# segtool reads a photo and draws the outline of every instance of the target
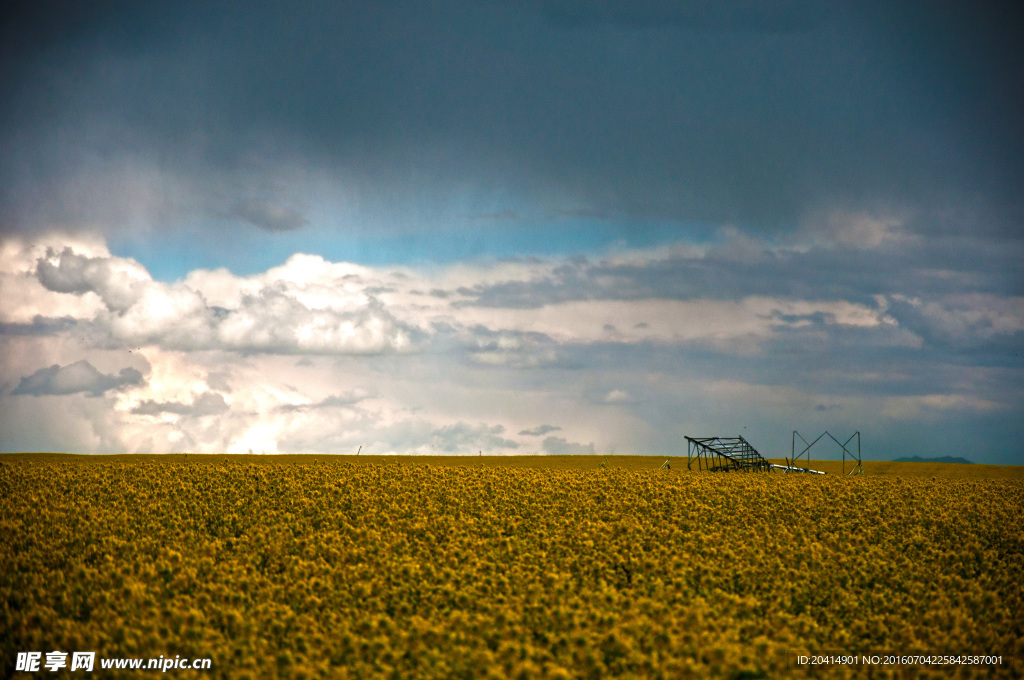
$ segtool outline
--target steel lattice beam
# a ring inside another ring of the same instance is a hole
[[[692,469],[692,460],[697,459],[699,470],[706,469],[712,471],[771,471],[773,466],[744,439],[739,437],[709,437],[699,438],[685,437],[688,443],[688,469]]]

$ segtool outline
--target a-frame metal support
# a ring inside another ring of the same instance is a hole
[[[863,474],[861,454],[861,439],[860,434],[858,430],[844,442],[840,442],[827,430],[809,443],[794,429],[792,440],[792,461],[791,465],[795,466],[798,459],[806,455],[807,465],[810,466],[810,449],[826,435],[834,441],[843,451],[843,475],[847,474],[845,468],[848,457],[854,464],[849,474]],[[795,442],[799,437],[804,445],[803,449],[797,454]],[[852,450],[852,446],[848,447],[853,439],[856,439],[856,455]]]

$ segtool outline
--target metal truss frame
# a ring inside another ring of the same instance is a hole
[[[713,437],[697,438],[685,437],[688,443],[688,470],[692,468],[692,461],[697,460],[699,470],[720,471],[771,471],[774,467],[744,439],[739,437]]]
[[[843,474],[863,474],[861,454],[861,436],[858,430],[845,441],[841,442],[827,430],[809,443],[798,431],[794,430],[792,438],[792,466],[796,467],[798,459],[806,455],[807,466],[810,466],[810,449],[820,440],[827,435],[833,441],[843,450]],[[795,442],[799,437],[805,446],[800,453],[796,453]],[[855,464],[849,473],[845,472],[847,457]],[[856,439],[856,455],[847,447],[853,439]]]

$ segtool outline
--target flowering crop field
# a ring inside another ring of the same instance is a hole
[[[96,651],[101,657],[203,657],[213,659],[210,670],[174,671],[176,677],[604,678],[609,677],[1023,677],[1024,663],[1024,483],[1021,479],[696,473],[673,461],[672,470],[597,468],[592,458],[513,467],[486,460],[461,459],[455,466],[422,461],[188,456],[90,459],[0,456],[0,677],[59,677],[58,672],[15,673],[15,658],[23,651]],[[1000,655],[999,665],[799,665],[796,658],[828,653]],[[101,677],[149,678],[154,671],[123,670],[100,672]]]

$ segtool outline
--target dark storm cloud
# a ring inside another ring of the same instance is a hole
[[[206,392],[194,398],[193,403],[171,402],[159,402],[152,400],[144,400],[130,412],[134,414],[145,415],[160,415],[164,413],[197,417],[220,414],[226,412],[229,408],[222,395],[211,392]]]
[[[670,375],[684,365],[687,379],[697,384],[725,381],[738,385],[761,385],[782,391],[793,390],[801,395],[823,395],[835,400],[864,399],[879,403],[886,399],[941,394],[962,394],[1000,404],[1006,409],[1015,409],[1024,396],[1019,365],[1007,366],[1007,359],[993,351],[986,357],[963,356],[941,348],[917,348],[898,343],[897,331],[830,327],[827,335],[812,327],[780,331],[779,336],[764,343],[763,351],[748,356],[696,344],[670,346],[656,343],[587,345],[576,349],[576,357],[583,366],[613,366],[616,383],[624,393],[646,395],[638,412],[647,417],[664,410],[671,411],[682,395],[672,392],[651,396],[652,388],[644,376]],[[609,395],[594,391],[595,401]],[[676,411],[666,422],[679,417]]]
[[[1024,255],[1021,242],[947,237],[936,237],[881,244],[875,247],[816,247],[805,250],[773,248],[761,243],[754,252],[739,253],[728,243],[699,256],[681,253],[625,261],[575,259],[553,268],[549,274],[529,280],[507,281],[461,288],[455,292],[465,298],[454,305],[517,308],[534,308],[576,300],[700,299],[733,300],[752,295],[818,300],[840,300],[873,305],[876,296],[893,294],[929,297],[970,293],[1000,295],[1024,295],[1024,278],[1018,273],[1016,264]]]
[[[561,430],[563,428],[545,424],[537,427],[525,430],[519,432],[519,435],[526,436],[541,436],[548,433]]]
[[[371,393],[365,390],[359,389],[355,389],[339,395],[333,395],[315,403],[307,404],[286,404],[279,406],[277,410],[283,412],[290,412],[307,411],[315,409],[349,408],[370,397]]]
[[[503,426],[499,425],[489,426],[483,423],[474,425],[461,422],[439,428],[432,432],[430,436],[430,444],[432,448],[449,454],[471,452],[475,450],[514,449],[519,448],[519,443],[502,437],[505,430]]]
[[[619,0],[549,0],[536,3],[551,22],[577,27],[598,24],[608,24],[634,28],[652,28],[679,27],[697,30],[788,32],[807,30],[820,25],[824,15],[821,4],[796,0],[779,0],[769,3],[752,0],[738,0],[728,3],[681,2],[669,0],[649,0],[626,2]]]
[[[546,438],[543,442],[543,448],[544,452],[550,455],[595,455],[596,451],[593,443],[583,444],[575,442],[571,442],[564,438],[551,436]]]
[[[481,325],[476,325],[467,329],[470,335],[462,340],[461,344],[469,359],[479,364],[525,368],[550,366],[558,362],[565,353],[552,338],[543,333],[506,330],[493,330]],[[438,329],[439,333],[445,333],[444,329]]]
[[[37,396],[85,393],[89,396],[98,397],[108,390],[143,384],[143,376],[138,370],[129,367],[121,370],[118,375],[108,375],[100,372],[85,359],[66,366],[54,365],[47,368],[40,369],[29,376],[21,378],[17,387],[13,390],[12,395],[28,395]]]
[[[238,203],[232,208],[230,215],[262,229],[272,232],[292,231],[307,225],[308,221],[298,209],[290,206],[281,205],[265,200],[250,199]]]
[[[49,250],[46,258],[40,259],[37,264],[37,277],[44,287],[51,291],[63,293],[83,293],[93,290],[96,286],[96,279],[103,277],[101,258],[91,258],[79,255],[68,247],[59,253]],[[50,261],[56,258],[56,262]]]
[[[21,336],[36,336],[43,337],[57,335],[77,328],[80,324],[79,320],[69,317],[57,318],[45,317],[37,314],[30,323],[22,323],[0,322],[0,335]]]
[[[1020,224],[1023,144],[1018,128],[1022,118],[1021,13],[1013,3],[782,3],[607,2],[262,3],[32,3],[5,14],[2,76],[7,94],[0,108],[4,229],[31,227],[45,221],[144,221],[172,226],[203,214],[225,214],[269,230],[296,229],[306,217],[290,207],[289,186],[281,188],[284,204],[248,205],[243,201],[253,185],[287,184],[282,167],[320,169],[355,193],[360,209],[415,226],[417,215],[466,194],[491,214],[496,196],[525,196],[541,210],[660,217],[778,229],[790,227],[809,212],[834,206],[871,210],[904,205],[945,214],[964,211],[952,228],[1006,233]]]

